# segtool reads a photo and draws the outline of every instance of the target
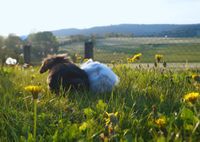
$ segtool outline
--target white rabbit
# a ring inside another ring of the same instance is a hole
[[[89,59],[89,60],[81,65],[81,69],[83,69],[87,74],[89,79],[90,85],[90,89],[92,92],[99,93],[103,93],[112,91],[113,87],[119,83],[119,79],[117,75],[106,65],[102,63],[95,61],[94,61],[91,59]]]

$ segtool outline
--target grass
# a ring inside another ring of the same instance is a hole
[[[199,97],[194,103],[187,102],[183,100],[184,95],[193,92],[200,92],[200,84],[190,77],[193,74],[200,74],[199,70],[173,70],[161,67],[155,68],[138,67],[132,68],[122,64],[114,64],[113,69],[120,78],[120,83],[112,92],[103,94],[94,94],[90,92],[69,92],[62,96],[57,97],[49,92],[46,82],[47,74],[41,75],[38,72],[38,67],[32,67],[27,69],[23,69],[19,67],[4,67],[0,69],[0,132],[0,141],[34,141],[33,131],[34,125],[33,114],[33,102],[32,95],[24,90],[24,87],[28,85],[39,85],[43,89],[39,96],[37,103],[37,132],[36,137],[37,141],[108,141],[196,141],[200,140],[200,101]]]
[[[199,59],[200,51],[200,38],[151,38],[147,37],[145,38],[111,38],[97,39],[95,44],[94,55],[95,60],[102,61],[100,62],[110,63],[113,61],[119,61],[124,63],[126,62],[126,58],[131,56],[134,54],[139,53],[143,53],[144,56],[142,57],[141,62],[145,63],[148,62],[154,62],[154,55],[157,54],[163,54],[166,58],[164,59],[168,62],[176,62],[174,63],[181,62],[200,62],[200,57]],[[67,52],[71,54],[79,53],[80,55],[84,56],[84,43],[82,42],[75,42],[77,43],[72,43],[68,45],[61,47],[59,52],[61,53],[65,53]]]

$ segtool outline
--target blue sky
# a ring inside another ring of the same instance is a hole
[[[10,33],[14,33],[18,35],[29,34],[29,33],[47,30],[53,30],[67,28],[89,28],[89,27],[106,25],[126,23],[141,24],[160,24],[164,23],[171,24],[183,24],[200,23],[200,0],[0,0],[1,5],[0,10],[0,34],[5,36]]]

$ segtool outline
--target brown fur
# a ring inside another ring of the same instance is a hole
[[[72,63],[72,61],[66,56],[68,55],[53,55],[55,56],[50,56],[43,60],[43,61],[42,65],[40,69],[40,73],[43,73],[49,70],[48,80],[48,84],[51,91],[57,93],[55,94],[59,94],[59,91],[61,87],[62,87],[64,91],[68,90],[70,88],[74,90],[83,89],[89,89],[89,82],[88,77],[85,71],[79,68],[79,67]]]

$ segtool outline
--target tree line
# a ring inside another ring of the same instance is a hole
[[[47,56],[47,54],[52,54],[57,53],[59,45],[59,44],[55,36],[50,32],[37,32],[39,33],[34,33],[30,34],[24,39],[16,35],[12,34],[11,34],[6,37],[0,36],[0,61],[2,65],[3,63],[4,65],[6,58],[11,57],[17,59],[18,62],[23,62],[23,46],[26,45],[30,45],[31,47],[31,58],[39,60]]]

